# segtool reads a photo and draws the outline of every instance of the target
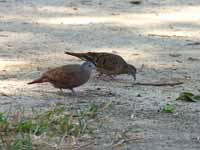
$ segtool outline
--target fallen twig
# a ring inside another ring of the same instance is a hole
[[[135,82],[137,83],[133,83],[133,85],[138,85],[151,86],[173,86],[183,84],[183,82],[179,82],[169,83],[145,83]]]
[[[132,141],[139,143],[140,142],[141,143],[144,141],[141,141],[145,139],[143,138],[132,138],[130,139],[126,139],[122,140],[117,143],[112,145],[112,147],[113,147],[117,146],[122,145],[129,142],[134,142]]]
[[[200,45],[200,42],[194,42],[186,44],[187,46]]]
[[[155,37],[168,38],[188,38],[188,36],[184,36],[174,35],[175,34],[171,35],[166,35],[152,34],[148,34],[148,36],[154,36],[152,37],[156,36]]]
[[[11,96],[3,92],[0,92],[0,96],[4,96],[8,97]]]
[[[80,146],[81,147],[74,148],[74,150],[79,150],[84,148],[95,143],[94,142],[93,140],[92,142],[90,142]]]
[[[0,35],[0,37],[8,37],[8,35]],[[2,2],[1,0],[0,2]]]

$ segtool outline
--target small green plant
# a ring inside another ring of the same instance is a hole
[[[6,116],[3,115],[3,113],[0,113],[0,122],[2,122],[6,120],[7,119]]]
[[[34,149],[34,145],[32,143],[32,137],[37,136],[44,135],[50,138],[64,137],[62,139],[72,136],[74,137],[78,137],[84,134],[92,134],[95,128],[90,126],[95,120],[99,111],[103,111],[104,109],[109,108],[110,104],[103,106],[92,105],[79,112],[78,114],[73,114],[65,111],[64,107],[56,107],[47,111],[41,113],[36,113],[30,116],[25,116],[24,110],[16,113],[11,113],[7,115],[4,113],[0,113],[0,149],[5,150],[9,149],[14,150],[30,150]]]
[[[28,150],[32,150],[33,149],[32,146],[32,140],[30,136],[30,134],[24,134],[20,137],[17,137],[13,142],[12,146],[12,150],[24,150],[22,149]]]
[[[87,116],[91,118],[93,118],[97,115],[98,111],[98,106],[94,105],[91,105],[90,107],[85,110],[81,112],[81,116]]]
[[[169,113],[173,113],[175,110],[175,106],[170,104],[166,104],[162,109],[162,112]]]
[[[191,102],[195,102],[200,100],[200,95],[194,95],[193,93],[189,92],[184,92],[180,93],[178,98],[175,100],[181,100]]]

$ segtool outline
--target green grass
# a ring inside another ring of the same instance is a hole
[[[178,98],[175,99],[178,100],[179,100],[191,102],[196,102],[200,100],[200,95],[196,95],[191,92],[184,92],[180,93]]]
[[[33,137],[41,137],[45,136],[45,137],[50,139],[57,138],[64,139],[70,137],[79,137],[85,134],[93,135],[94,128],[90,126],[97,116],[99,112],[104,110],[105,106],[103,107],[95,105],[92,105],[80,111],[75,114],[69,113],[71,112],[66,112],[65,108],[61,106],[54,108],[44,112],[26,116],[23,110],[16,113],[10,113],[8,114],[4,113],[0,113],[0,150],[30,150],[34,149],[35,145],[33,143]]]
[[[176,109],[174,105],[170,104],[166,104],[162,109],[162,112],[169,113],[173,113],[175,110]]]

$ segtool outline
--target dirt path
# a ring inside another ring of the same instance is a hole
[[[117,147],[123,149],[138,150],[185,149],[196,150],[200,149],[200,122],[199,118],[200,112],[200,103],[187,103],[174,101],[180,92],[187,91],[199,92],[200,62],[199,42],[200,36],[199,32],[200,26],[199,22],[200,18],[200,4],[199,0],[192,0],[188,1],[182,0],[144,0],[142,4],[138,5],[130,4],[128,0],[75,0],[33,0],[6,0],[0,2],[0,110],[4,111],[8,109],[12,106],[24,105],[27,109],[32,107],[40,109],[43,109],[59,103],[63,98],[57,94],[57,89],[45,84],[29,86],[26,83],[31,80],[50,67],[72,63],[81,63],[78,59],[63,54],[65,50],[74,51],[103,51],[116,53],[122,56],[130,63],[139,68],[144,64],[144,70],[138,73],[137,80],[142,82],[167,81],[184,81],[184,84],[173,87],[151,87],[143,86],[125,87],[133,81],[131,77],[125,75],[117,77],[116,81],[102,81],[92,78],[89,83],[77,89],[84,94],[80,97],[73,97],[69,94],[66,95],[64,102],[69,109],[79,109],[92,103],[99,104],[110,102],[114,105],[111,110],[102,115],[106,116],[108,121],[105,121],[99,128],[96,139],[96,145],[95,149],[111,149],[111,143],[122,142],[122,147]],[[173,103],[177,108],[176,112],[172,114],[162,113],[159,110],[168,103]],[[128,141],[120,141],[120,135],[127,131],[129,135]],[[142,140],[134,140],[134,136],[139,136]]]

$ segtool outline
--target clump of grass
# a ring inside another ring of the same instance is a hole
[[[9,149],[14,150],[33,150],[32,137],[35,136],[47,135],[49,138],[56,137],[62,137],[62,139],[69,136],[78,137],[84,134],[92,133],[93,129],[94,128],[90,128],[91,120],[94,120],[100,110],[99,106],[95,105],[92,105],[87,108],[83,110],[79,113],[75,115],[65,111],[64,107],[58,107],[54,108],[42,113],[38,113],[37,115],[27,116],[24,115],[24,112],[18,112],[15,114],[11,114],[7,115],[6,113],[0,113],[0,149],[5,150]]]
[[[170,104],[166,104],[162,109],[162,112],[169,113],[173,113],[175,110],[176,109],[174,105]]]
[[[83,117],[87,116],[88,117],[94,118],[97,114],[99,110],[98,111],[98,106],[93,104],[94,105],[92,105],[88,108],[80,112],[81,116]]]
[[[12,149],[13,150],[21,150],[25,149],[28,150],[32,150],[33,149],[32,140],[30,134],[22,134],[21,137],[16,138],[13,142],[12,147],[11,145]]]
[[[175,100],[181,100],[191,102],[196,102],[200,100],[200,95],[196,95],[191,92],[183,92],[181,93],[180,93],[178,98]]]

